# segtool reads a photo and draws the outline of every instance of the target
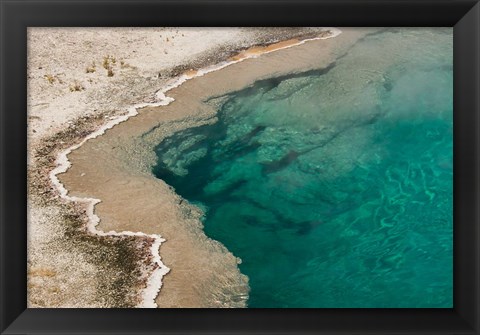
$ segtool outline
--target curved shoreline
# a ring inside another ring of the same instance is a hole
[[[158,307],[155,301],[162,286],[162,279],[170,270],[162,261],[159,251],[160,245],[167,240],[156,234],[148,234],[141,232],[122,231],[118,232],[112,231],[104,232],[95,228],[100,223],[100,219],[95,213],[95,206],[102,200],[94,198],[85,198],[68,195],[68,191],[60,181],[56,175],[64,173],[72,166],[67,156],[73,151],[78,149],[86,142],[104,134],[106,130],[110,129],[116,125],[125,121],[138,114],[138,108],[165,106],[174,101],[174,99],[165,95],[168,91],[179,86],[188,80],[215,71],[222,69],[228,66],[250,58],[254,58],[265,54],[303,44],[308,41],[326,39],[338,36],[342,32],[334,28],[326,28],[330,31],[331,35],[294,41],[291,43],[280,42],[266,47],[260,52],[257,50],[248,52],[249,48],[239,57],[187,74],[182,75],[156,93],[156,102],[139,104],[133,106],[128,109],[128,114],[115,118],[86,137],[79,143],[72,146],[58,155],[55,163],[56,167],[49,174],[51,180],[59,192],[61,197],[65,200],[87,204],[87,213],[89,221],[86,227],[90,233],[100,236],[135,236],[152,238],[155,242],[150,246],[150,252],[157,267],[149,276],[147,286],[143,292],[142,296],[143,300],[137,307]]]

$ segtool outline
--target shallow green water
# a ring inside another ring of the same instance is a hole
[[[249,307],[452,307],[453,296],[452,287],[452,174],[452,29],[414,30],[390,30],[368,36],[356,44],[327,69],[259,82],[252,87],[231,95],[219,110],[217,123],[181,131],[160,143],[156,149],[159,163],[153,168],[155,175],[174,187],[179,194],[205,210],[205,231],[208,236],[221,242],[235,255],[244,260],[239,269],[250,278]]]

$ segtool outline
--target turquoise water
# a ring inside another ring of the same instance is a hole
[[[179,194],[205,211],[204,223],[207,236],[223,243],[233,254],[242,259],[240,270],[249,277],[251,290],[248,307],[390,308],[401,307],[453,307],[452,210],[453,173],[452,104],[452,29],[399,29],[373,34],[359,41],[327,69],[257,82],[254,86],[230,95],[218,112],[218,123],[179,131],[156,147],[158,161],[153,170],[156,176],[174,187]]]

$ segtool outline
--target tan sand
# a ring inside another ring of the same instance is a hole
[[[164,138],[179,130],[215,121],[215,102],[205,102],[213,96],[220,96],[249,86],[259,79],[324,68],[345,52],[359,39],[373,30],[369,29],[342,29],[343,33],[336,38],[312,41],[287,49],[280,49],[296,41],[290,40],[269,48],[253,48],[242,53],[236,59],[241,59],[252,53],[256,54],[273,50],[277,51],[231,65],[223,69],[193,78],[166,94],[176,100],[167,106],[141,109],[137,115],[107,131],[104,135],[88,141],[68,156],[73,166],[64,174],[59,175],[59,179],[74,196],[95,198],[103,200],[96,207],[96,213],[101,219],[99,229],[121,231],[141,231],[148,234],[159,234],[167,240],[159,247],[162,260],[171,270],[163,279],[163,286],[156,300],[159,307],[244,307],[248,296],[248,280],[237,268],[238,259],[219,243],[205,236],[199,218],[201,214],[199,210],[180,197],[166,184],[152,175],[150,169],[155,160],[154,147]]]

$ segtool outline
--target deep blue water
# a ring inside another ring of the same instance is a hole
[[[179,131],[156,147],[158,161],[153,170],[156,176],[174,187],[176,192],[205,211],[204,223],[207,236],[223,243],[233,254],[242,259],[240,270],[249,277],[251,290],[248,307],[320,307],[331,308],[368,307],[453,307],[452,211],[453,165],[452,111],[452,29],[410,30],[387,31],[367,37],[356,44],[327,69],[258,82],[252,87],[231,94],[218,111],[218,123]]]

